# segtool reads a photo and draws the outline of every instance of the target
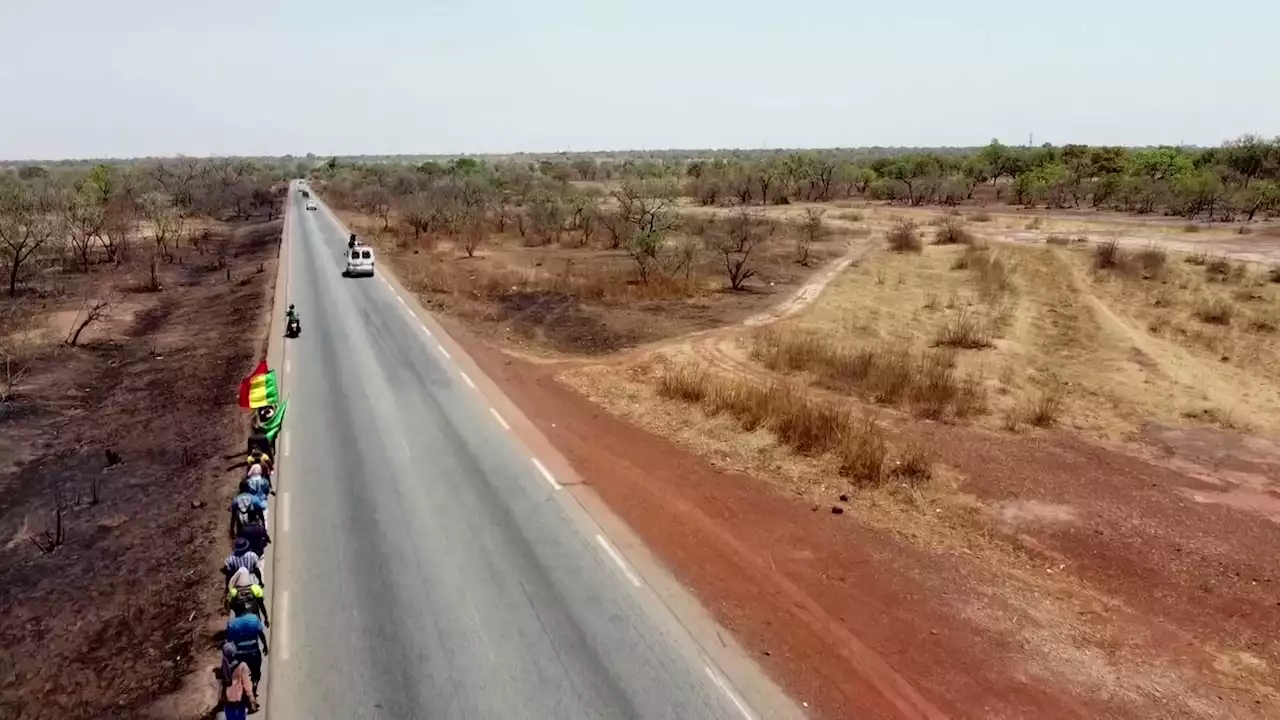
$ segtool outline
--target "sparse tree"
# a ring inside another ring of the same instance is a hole
[[[796,262],[804,267],[809,265],[812,246],[825,239],[828,230],[823,218],[825,214],[825,208],[806,208],[806,213],[796,245]]]
[[[426,193],[419,192],[400,200],[397,205],[397,211],[400,217],[413,231],[415,240],[419,239],[422,232],[428,231],[432,228],[433,213],[429,198]]]
[[[462,237],[463,247],[467,257],[473,259],[484,238],[484,234],[483,219],[478,217],[468,219],[462,229]]]
[[[663,234],[673,229],[680,222],[676,204],[676,188],[673,182],[659,181],[644,181],[639,183],[625,182],[612,194],[618,203],[618,211],[628,224],[636,228],[639,234]]]
[[[656,271],[661,267],[660,256],[665,244],[665,238],[661,232],[656,231],[639,232],[632,236],[626,245],[627,254],[636,264],[638,276],[642,283],[647,284]]]
[[[356,204],[359,209],[382,220],[383,230],[388,229],[391,206],[391,193],[385,188],[378,185],[361,187],[356,196]]]
[[[83,272],[87,273],[90,269],[93,245],[102,239],[106,218],[104,203],[87,192],[82,191],[72,195],[64,205],[65,221],[69,231],[70,242]]]
[[[36,187],[17,181],[4,182],[0,177],[0,258],[4,261],[8,271],[9,295],[15,297],[21,275],[29,261],[41,248],[64,232],[66,217],[59,206],[61,199],[55,188],[47,184]]]
[[[9,402],[14,395],[17,387],[28,374],[31,366],[31,359],[23,349],[23,334],[35,326],[36,320],[34,311],[15,300],[0,304],[0,404]]]
[[[1258,211],[1267,214],[1280,209],[1280,182],[1266,180],[1253,183],[1245,190],[1241,204],[1241,210],[1247,214],[1247,220],[1252,222]]]
[[[155,255],[152,259],[153,265],[159,256],[167,260],[172,260],[172,248],[181,242],[186,220],[181,210],[175,205],[172,197],[162,192],[153,192],[143,195],[141,205],[142,214],[148,224],[154,245]]]
[[[114,285],[103,289],[91,289],[85,293],[75,319],[64,341],[67,346],[77,346],[82,333],[91,325],[108,321],[119,300],[119,295]]]
[[[726,224],[724,231],[715,233],[712,237],[712,246],[722,257],[727,278],[731,289],[735,291],[742,290],[749,279],[757,274],[754,264],[754,252],[774,234],[775,226],[757,213],[743,208]]]
[[[112,262],[118,262],[127,258],[130,240],[137,228],[139,211],[133,201],[125,195],[119,194],[108,199],[104,209],[101,241],[108,260]]]

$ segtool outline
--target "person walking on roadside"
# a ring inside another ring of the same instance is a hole
[[[230,525],[229,534],[232,539],[238,537],[240,528],[254,522],[261,522],[265,527],[265,520],[267,505],[264,499],[247,489],[247,483],[242,480],[239,493],[232,500],[230,507]]]
[[[235,572],[228,583],[227,602],[227,608],[232,611],[238,613],[243,610],[256,613],[262,618],[264,626],[270,628],[270,623],[263,590],[257,579],[250,570],[242,567]]]
[[[255,522],[240,526],[237,538],[246,540],[249,544],[250,551],[257,554],[260,558],[264,556],[267,546],[271,543],[271,539],[264,524]]]
[[[248,714],[257,712],[258,704],[252,681],[251,673],[248,664],[236,658],[236,644],[227,641],[222,648],[222,682],[223,690],[222,707],[225,720],[245,720]]]
[[[269,495],[274,493],[271,481],[265,474],[261,464],[256,463],[251,465],[241,486],[242,491],[247,491],[255,495],[265,504]]]
[[[252,449],[249,453],[246,459],[246,466],[251,467],[255,464],[260,465],[262,470],[262,474],[270,480],[272,476],[272,472],[274,465],[271,456],[259,449]]]
[[[249,541],[244,538],[236,538],[233,553],[227,557],[224,563],[223,573],[228,582],[240,568],[246,569],[257,578],[259,584],[264,584],[263,574],[261,566],[261,557],[251,549]]]
[[[235,646],[235,660],[247,664],[250,675],[252,693],[256,696],[259,682],[261,677],[262,658],[270,654],[264,624],[257,614],[245,610],[229,618],[225,633],[226,640]]]

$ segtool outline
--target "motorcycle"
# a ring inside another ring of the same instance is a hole
[[[297,338],[300,334],[300,320],[296,318],[288,320],[286,328],[286,337],[291,338]]]

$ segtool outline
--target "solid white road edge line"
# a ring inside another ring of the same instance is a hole
[[[451,355],[448,352],[443,346],[438,344],[437,346],[440,353],[447,359],[451,359]]]
[[[552,486],[553,490],[559,490],[563,487],[561,485],[546,468],[537,458],[531,458],[533,463],[548,483]]]
[[[596,540],[606,553],[622,571],[629,581],[637,588],[641,587],[641,580],[630,568],[619,552],[603,535],[597,534]]]
[[[507,430],[511,429],[507,422],[495,408],[490,407],[489,409],[491,413],[502,427]]]
[[[466,373],[460,370],[460,374],[465,383],[472,389],[476,389],[476,385]]]
[[[275,643],[275,654],[282,660],[287,660],[289,656],[288,633],[288,625],[289,593],[288,589],[282,589],[280,607],[276,613],[276,626],[273,634],[277,636]]]
[[[721,677],[720,674],[709,666],[705,666],[705,670],[707,674],[713,682],[731,701],[743,716],[749,720],[756,720],[755,714],[745,704],[730,685],[727,680]]]

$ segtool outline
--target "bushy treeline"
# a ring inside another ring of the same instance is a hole
[[[1009,146],[995,141],[979,149],[873,149],[798,151],[653,152],[630,155],[585,154],[533,157],[432,159],[415,164],[388,162],[350,164],[335,159],[320,167],[332,178],[342,167],[375,179],[393,195],[405,195],[420,185],[455,185],[458,178],[482,178],[499,196],[508,191],[518,200],[540,183],[545,192],[565,194],[567,182],[674,181],[677,193],[705,205],[758,205],[859,198],[918,206],[1002,202],[1027,207],[1104,209],[1139,214],[1157,213],[1216,221],[1252,220],[1280,213],[1280,140],[1247,135],[1214,148],[1162,147],[1137,148],[1077,145],[1026,147]]]
[[[135,245],[142,240],[152,263],[171,258],[173,249],[185,240],[189,219],[200,217],[228,220],[277,215],[286,180],[300,169],[293,163],[264,163],[241,159],[179,159],[125,163],[25,165],[0,170],[0,260],[5,270],[9,295],[16,294],[25,276],[42,258],[57,258],[66,266],[86,271],[99,262],[119,263],[128,260]]]

